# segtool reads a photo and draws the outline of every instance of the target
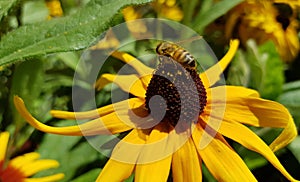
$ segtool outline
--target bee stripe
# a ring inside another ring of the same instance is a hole
[[[179,48],[180,49],[178,49],[174,52],[173,59],[178,60],[176,61],[181,62],[182,58],[182,54],[183,55],[185,51],[184,50]]]
[[[195,69],[196,67],[196,63],[195,59],[188,51],[181,47],[175,44],[166,42],[162,42],[164,43],[159,44],[156,49],[156,52],[160,55],[171,57],[174,61],[176,61],[186,68]]]

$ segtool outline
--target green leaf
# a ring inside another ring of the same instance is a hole
[[[297,136],[293,141],[288,147],[294,155],[298,160],[300,163],[300,152],[299,154],[300,148],[300,136]]]
[[[84,174],[73,180],[71,181],[74,182],[89,182],[96,181],[97,178],[101,171],[101,169],[93,169]]]
[[[54,90],[58,88],[63,86],[72,87],[73,85],[73,77],[60,74],[56,73],[57,74],[50,74],[46,75],[46,80],[47,84],[45,85],[43,85],[43,89],[49,91],[47,90],[54,92]]]
[[[291,113],[294,117],[300,117],[300,89],[295,89],[297,90],[293,90],[285,92],[278,97],[278,102],[279,102],[286,106]]]
[[[39,97],[42,90],[41,86],[44,82],[44,75],[45,77],[44,71],[43,62],[39,60],[30,60],[30,61],[20,63],[20,64],[16,65],[13,76],[10,94],[10,101],[11,107],[15,113],[13,115],[15,119],[14,119],[16,123],[20,122],[24,123],[24,119],[19,118],[20,116],[14,108],[15,108],[12,99],[14,95],[17,95],[23,98],[29,109],[31,111],[35,114],[39,114],[35,111],[39,110],[40,112],[40,106],[38,106],[38,110],[35,105],[36,104],[36,100],[35,99]]]
[[[30,24],[34,23],[41,22],[47,19],[49,12],[49,11],[44,1],[28,1],[30,2],[25,2],[23,7],[22,14],[22,20],[21,18],[22,24]]]
[[[124,181],[125,182],[134,182],[134,172],[129,178]]]
[[[263,73],[262,82],[260,86],[259,91],[262,97],[268,99],[275,100],[282,92],[282,88],[284,81],[284,72],[283,63],[276,49],[275,44],[271,41],[269,41],[259,46],[259,52],[261,56],[260,60],[261,66],[262,64]]]
[[[212,182],[217,182],[217,181],[212,175],[203,162],[202,166],[203,180],[203,181]]]
[[[242,86],[248,86],[250,78],[250,69],[249,64],[248,64],[244,54],[241,50],[238,50],[229,68],[227,80],[228,84]]]
[[[98,0],[93,0],[77,13],[66,17],[54,19],[36,24],[26,25],[15,30],[2,37],[0,44],[0,65],[17,62],[15,61],[34,56],[42,55],[50,53],[72,51],[87,48],[91,43],[97,39],[99,35],[111,25],[110,21],[119,9],[127,5],[146,3],[150,0],[132,0],[128,1],[120,0],[111,1],[104,3]]]
[[[193,14],[195,11],[196,6],[197,8],[197,3],[200,1],[194,0],[190,0],[187,4],[185,0],[181,0],[182,8],[184,13],[183,20],[183,24],[188,25],[192,22]]]
[[[260,59],[261,59],[261,55],[259,53],[258,48],[254,40],[250,40],[248,41],[247,42],[247,47],[246,58],[247,62],[249,65],[251,72],[249,80],[248,87],[253,88],[257,90],[259,90],[260,87],[262,83],[263,71],[263,67],[262,67]]]
[[[7,15],[9,10],[13,7],[18,0],[8,0],[4,1],[6,0],[2,1],[4,0],[0,1],[0,21],[1,21],[3,17]]]
[[[223,15],[235,6],[242,2],[244,0],[227,0],[219,1],[216,3],[212,4],[211,1],[212,0],[207,0],[203,2],[202,7],[199,14],[196,17],[194,23],[195,26],[193,28],[199,33],[201,33],[206,26],[211,23],[218,18]]]
[[[62,53],[57,54],[57,57],[62,61],[69,67],[73,69],[73,70],[80,71],[80,73],[86,70],[82,70],[80,67],[76,70],[77,66],[79,62],[79,58],[77,54],[73,52],[64,52]]]
[[[285,83],[283,86],[283,92],[286,92],[296,90],[300,90],[300,81],[292,81],[294,82]]]

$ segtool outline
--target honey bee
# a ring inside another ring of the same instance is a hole
[[[157,45],[156,49],[156,53],[159,55],[169,57],[181,64],[184,68],[188,68],[194,70],[196,70],[196,61],[195,59],[188,51],[174,43],[165,41]]]

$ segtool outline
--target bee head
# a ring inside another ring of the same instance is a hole
[[[157,54],[165,56],[171,57],[175,49],[173,44],[167,42],[163,42],[159,44],[158,45],[156,48],[156,50]]]

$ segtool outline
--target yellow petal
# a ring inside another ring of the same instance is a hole
[[[236,39],[232,40],[231,40],[229,49],[225,56],[216,64],[207,70],[203,73],[200,74],[200,77],[205,87],[207,88],[215,84],[220,78],[220,77],[226,68],[233,58],[237,50],[239,45],[239,41]]]
[[[116,182],[123,181],[129,177],[132,173],[134,169],[135,165],[133,164],[124,163],[111,159],[110,159],[102,170],[96,181],[97,182],[101,182],[105,181]]]
[[[35,152],[30,152],[32,153],[27,153],[23,155],[16,157],[11,160],[10,159],[9,165],[14,166],[12,167],[18,169],[20,168],[24,165],[25,165],[32,162],[33,161],[39,158],[40,156],[39,154]]]
[[[36,178],[27,178],[23,181],[28,182],[51,182],[58,181],[64,178],[64,174],[63,173],[60,173],[56,174],[48,176]]]
[[[257,92],[253,90],[241,87],[233,86],[226,86],[226,97],[223,102],[221,96],[224,91],[221,87],[217,87],[210,89],[216,91],[214,95],[208,98],[208,105],[204,113],[213,117],[222,119],[223,116],[225,120],[232,122],[238,122],[253,126],[262,127],[285,128],[282,132],[270,146],[274,152],[275,151],[285,146],[293,140],[297,135],[297,130],[293,120],[288,110],[282,105],[276,102],[263,99],[259,98],[259,96]]]
[[[210,117],[220,118],[221,122],[223,117],[232,117],[234,121],[239,120],[236,122],[243,122],[248,124],[250,123],[253,125],[259,125],[257,119],[252,112],[250,112],[247,104],[243,99],[250,97],[257,97],[260,95],[256,91],[242,87],[232,86],[220,86],[207,89],[207,103],[203,113],[199,116],[210,124],[209,125],[217,131],[221,123],[219,122],[210,121]]]
[[[281,128],[285,129],[282,132],[271,145],[272,150],[275,151],[285,146],[291,142],[297,135],[297,130],[293,119],[288,110],[282,105],[276,102],[258,98],[254,98],[250,97],[247,101],[249,108],[259,120],[259,126],[266,127],[270,127]]]
[[[220,86],[209,89],[211,94],[208,95],[207,100],[207,106],[203,114],[204,115],[220,118],[224,117],[230,119],[235,122],[239,122],[255,126],[260,126],[259,120],[250,109],[247,100],[254,97],[258,98],[259,96],[258,92],[254,90],[242,87],[236,86]]]
[[[9,139],[9,132],[1,132],[0,135],[0,162],[4,160],[5,159],[7,147]]]
[[[219,86],[211,88],[208,90],[212,90],[213,95],[210,95],[212,96],[208,98],[208,101],[217,102],[215,103],[221,102],[225,102],[225,101],[230,103],[235,101],[232,101],[232,99],[237,99],[235,98],[241,99],[239,98],[255,97],[259,97],[259,93],[255,90],[239,86],[231,86],[228,85],[224,86]]]
[[[48,159],[44,159],[42,160],[38,160],[32,161],[29,163],[24,164],[19,170],[26,176],[31,176],[37,173],[38,172],[48,169],[52,168],[56,168],[60,165],[59,164],[57,161]]]
[[[112,113],[95,120],[88,122],[75,126],[58,127],[54,127],[48,126],[40,122],[33,117],[28,111],[25,106],[23,101],[20,97],[16,96],[14,98],[14,103],[16,107],[16,108],[23,118],[30,124],[37,129],[44,132],[63,135],[80,136],[84,135],[83,134],[87,136],[101,134],[112,134],[126,131],[132,129],[132,126],[129,126],[119,119],[119,117],[123,117],[122,119],[128,119],[130,123],[130,115],[122,113],[123,112],[117,113],[121,115],[119,116],[115,113]]]
[[[138,164],[136,165],[135,176],[135,181],[153,182],[154,181],[167,181],[168,176],[169,174],[172,157],[174,141],[171,140],[175,138],[170,138],[169,131],[167,127],[166,123],[159,123],[151,132],[143,149],[142,150],[138,159]]]
[[[147,75],[151,75],[153,72],[155,70],[145,65],[137,59],[134,57],[126,53],[116,51],[112,53],[112,56],[119,59],[133,67],[138,73],[141,76]]]
[[[138,163],[138,158],[143,148],[146,141],[147,136],[150,130],[147,130],[133,129],[130,133],[119,142],[115,147],[112,153],[111,159],[115,160],[123,163],[134,164]]]
[[[101,90],[103,87],[112,82],[116,84],[123,90],[128,93],[130,93],[138,97],[143,98],[145,97],[146,89],[146,88],[143,84],[143,83],[138,76],[133,74],[131,75],[119,75],[107,74],[103,74],[97,81],[95,85],[95,87],[99,90]]]
[[[152,129],[150,135],[146,135],[147,137],[146,142],[138,159],[138,164],[152,163],[152,162],[164,159],[169,156],[173,154],[178,149],[182,146],[183,146],[190,136],[190,132],[185,132],[177,133],[175,129],[174,129],[166,122],[160,122]]]
[[[285,128],[282,132],[270,146],[274,152],[275,151],[285,146],[293,140],[297,135],[297,130],[293,120],[290,114],[286,108],[282,105],[276,102],[263,99],[259,98],[259,94],[253,90],[241,87],[233,86],[225,86],[226,89],[224,91],[224,86],[209,89],[214,95],[209,95],[207,105],[202,116],[206,121],[205,117],[208,118],[210,117],[219,118],[221,122],[224,119],[230,122],[237,122],[258,127],[262,127]],[[226,92],[226,97],[224,93],[222,92]],[[213,128],[217,130],[216,126]]]
[[[144,135],[141,131],[137,129],[133,129],[130,133],[123,138],[115,147],[112,153],[112,155],[110,159],[102,170],[100,174],[97,179],[97,181],[122,181],[128,178],[133,172],[135,165],[135,164],[143,146],[144,143],[145,145],[145,136],[142,135]],[[115,175],[110,175],[113,174]]]
[[[154,162],[146,164],[139,164],[136,166],[135,175],[135,181],[152,182],[162,182],[167,181],[169,174],[172,157],[171,155],[164,159]]]
[[[220,133],[229,138],[239,143],[245,147],[256,152],[261,154],[290,181],[296,181],[285,169],[272,151],[255,133],[248,128],[243,125],[239,123],[227,122],[222,122],[222,124],[219,130]]]
[[[172,172],[173,180],[176,182],[186,181],[193,182],[197,182],[202,181],[202,173],[201,166],[202,162],[200,158],[197,153],[196,149],[193,142],[191,138],[184,144],[184,146],[174,153],[172,159]]]
[[[251,112],[259,119],[259,126],[266,127],[278,127],[283,128],[281,127],[286,127],[288,123],[293,122],[293,120],[290,120],[291,118],[290,114],[286,108],[282,105],[276,102],[259,98],[251,97],[247,98],[249,99],[244,99],[245,103],[247,103],[250,111]]]
[[[292,140],[294,140],[297,135],[297,129],[294,122],[293,118],[290,115],[289,121],[282,132],[281,133],[270,145],[269,147],[270,147],[272,151],[276,151],[284,147],[289,144]]]
[[[74,119],[72,120],[78,119],[76,120],[85,119],[93,119],[101,117],[99,116],[104,116],[113,112],[117,109],[115,108],[122,109],[120,108],[128,109],[128,107],[124,108],[127,104],[129,104],[129,108],[136,108],[144,103],[144,101],[138,98],[130,98],[130,99],[122,101],[105,106],[102,107],[94,110],[79,112],[74,112],[55,110],[51,110],[51,115],[54,117],[64,119]]]
[[[197,127],[193,133],[193,139],[198,152],[203,161],[210,172],[215,177],[217,181],[238,181],[236,182],[245,181],[257,181],[251,172],[240,157],[232,148],[227,145],[222,136],[217,134],[210,142],[205,148],[200,149],[200,141],[202,144],[203,135],[205,131],[201,127]]]

